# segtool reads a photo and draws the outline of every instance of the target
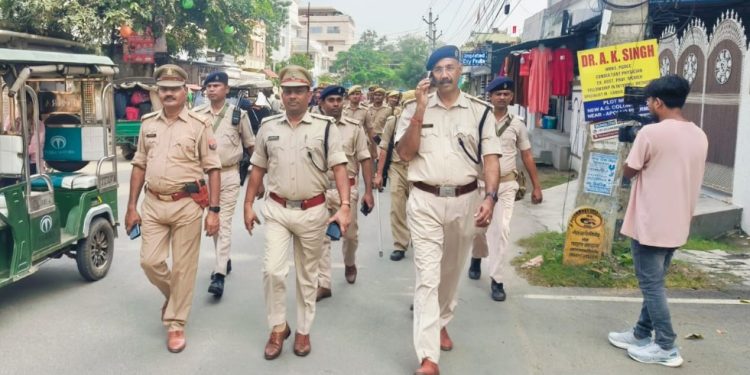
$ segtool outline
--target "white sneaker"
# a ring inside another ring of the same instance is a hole
[[[641,339],[637,339],[634,334],[632,329],[627,331],[621,332],[610,332],[608,335],[609,342],[616,347],[623,349],[628,349],[632,347],[642,347],[647,345],[651,343],[651,338],[649,337]]]
[[[628,349],[628,355],[635,360],[642,363],[651,363],[664,365],[670,367],[678,367],[683,363],[683,359],[680,354],[678,349],[675,347],[669,350],[665,350],[655,343],[653,342],[647,345],[639,347],[633,346]]]

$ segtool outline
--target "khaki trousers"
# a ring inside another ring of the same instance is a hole
[[[342,252],[345,266],[351,266],[355,265],[356,256],[356,251],[358,247],[358,226],[357,219],[359,210],[357,210],[358,194],[357,186],[350,186],[351,221],[346,233],[342,237]],[[320,262],[318,280],[319,287],[331,289],[331,257],[331,240],[326,234],[323,239],[323,250]],[[337,189],[328,189],[326,192],[326,204],[329,215],[333,215],[337,212],[341,205],[339,194]]]
[[[287,209],[272,199],[267,199],[263,211],[266,241],[263,262],[263,277],[265,301],[269,328],[286,323],[286,280],[289,270],[290,242],[293,246],[293,251],[296,273],[297,331],[301,334],[309,334],[312,323],[314,319],[317,288],[317,279],[320,259],[322,254],[322,244],[325,234],[328,211],[324,203],[306,210]]]
[[[420,361],[427,356],[437,364],[440,356],[440,330],[451,321],[457,302],[457,290],[476,230],[473,215],[477,210],[480,200],[475,192],[456,197],[439,197],[418,189],[413,189],[407,203],[407,222],[411,233],[416,273],[416,285],[414,299],[414,311],[413,338],[417,356]]]
[[[503,282],[503,262],[508,249],[510,245],[510,226],[515,200],[516,191],[519,187],[517,181],[510,181],[499,184],[498,201],[493,212],[493,217],[490,226],[486,228],[479,228],[473,242],[472,258],[483,258],[488,257],[489,266],[489,276],[497,283]]]
[[[191,308],[199,255],[201,230],[202,208],[189,197],[171,202],[164,202],[147,193],[142,204],[142,244],[140,256],[140,264],[150,282],[158,288],[168,301],[163,320],[169,330],[180,330],[184,328]],[[172,269],[170,270],[166,261],[170,254],[171,247]]]
[[[214,272],[227,276],[227,264],[230,258],[232,227],[232,220],[235,210],[240,189],[240,179],[237,166],[225,169],[222,169],[221,176],[220,205],[220,228],[218,233],[213,238],[216,255],[216,260]]]
[[[406,203],[409,196],[410,189],[410,185],[407,180],[407,175],[408,165],[401,162],[395,162],[390,165],[388,176],[390,181],[391,203],[390,220],[391,218],[391,227],[394,243],[394,249],[399,250],[406,251],[410,241],[410,236],[409,229],[406,222]]]

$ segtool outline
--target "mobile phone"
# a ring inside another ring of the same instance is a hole
[[[432,71],[428,71],[426,77],[426,78],[430,80],[430,87],[436,87],[436,81],[433,76],[432,73]]]
[[[372,210],[371,208],[367,206],[367,205],[363,200],[361,206],[360,212],[361,211],[363,215],[367,216]]]
[[[130,239],[133,240],[139,237],[140,237],[141,233],[140,226],[139,224],[135,224],[128,234]]]
[[[334,221],[334,222],[330,223],[327,229],[326,234],[332,241],[336,241],[340,240],[341,236],[341,232],[340,227],[338,223]]]

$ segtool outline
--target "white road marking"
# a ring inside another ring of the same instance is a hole
[[[567,295],[541,295],[530,294],[522,296],[528,299],[547,300],[580,301],[605,302],[623,302],[642,303],[643,299],[639,297],[627,297],[605,296],[589,296]],[[712,299],[690,298],[668,298],[668,302],[671,304],[694,304],[717,305],[745,305],[750,307],[750,304],[738,299]]]

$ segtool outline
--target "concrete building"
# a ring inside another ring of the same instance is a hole
[[[298,14],[299,10],[299,0],[294,0],[289,3],[288,10],[288,23],[280,32],[280,36],[279,45],[277,49],[273,51],[271,56],[273,63],[278,63],[287,60],[291,57],[293,49],[294,40],[300,36],[303,27],[300,23]]]
[[[264,22],[260,20],[253,28],[248,49],[244,56],[239,56],[237,59],[237,63],[241,68],[243,70],[251,72],[263,72],[266,66],[266,26]]]
[[[298,36],[302,38],[306,38],[308,22],[310,29],[310,40],[320,43],[323,48],[323,54],[324,64],[327,70],[335,59],[338,52],[344,51],[348,51],[351,46],[356,43],[356,29],[354,21],[351,17],[332,7],[309,7],[300,7],[298,13],[299,17],[299,21],[302,26]]]

